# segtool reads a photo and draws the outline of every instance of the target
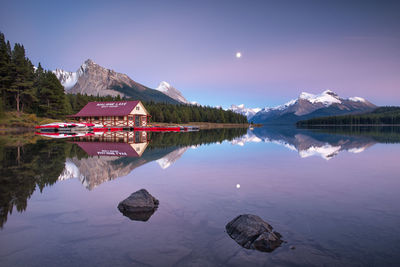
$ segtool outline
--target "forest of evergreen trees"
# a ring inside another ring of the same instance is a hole
[[[369,113],[361,114],[334,116],[315,118],[303,121],[297,122],[297,126],[303,127],[317,125],[323,126],[324,125],[373,125],[386,124],[391,125],[396,124],[400,124],[400,107],[380,107]]]
[[[35,114],[40,117],[45,117],[59,119],[65,119],[66,115],[77,113],[84,105],[91,101],[114,101],[121,100],[120,96],[114,97],[109,96],[103,97],[78,94],[65,94],[63,87],[57,78],[51,71],[43,69],[39,63],[37,69],[26,55],[24,46],[17,43],[12,48],[9,41],[6,41],[4,34],[0,32],[0,118],[6,111],[14,111]],[[174,123],[197,122],[238,123],[247,123],[247,119],[245,116],[218,108],[189,105],[177,105],[162,103],[148,102],[144,105],[151,115],[153,122],[163,122]]]
[[[38,114],[38,116],[54,118],[59,118],[65,115],[67,111],[66,99],[63,86],[60,83],[55,75],[50,71],[44,71],[40,64],[36,69],[26,55],[25,50],[23,45],[16,43],[12,49],[9,41],[5,40],[4,34],[0,33],[0,95],[1,99],[0,112],[1,114],[6,111],[13,111]]]

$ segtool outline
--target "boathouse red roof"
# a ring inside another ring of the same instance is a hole
[[[101,142],[73,142],[83,149],[88,155],[93,156],[106,156],[129,157],[139,157],[139,155],[132,147],[132,146],[126,143]]]
[[[108,102],[90,102],[83,107],[77,114],[69,116],[72,117],[77,117],[98,116],[124,116],[130,114],[133,109],[137,106],[140,101],[110,101]]]

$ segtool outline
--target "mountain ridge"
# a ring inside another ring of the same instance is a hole
[[[126,74],[116,72],[113,70],[104,68],[96,63],[91,59],[87,59],[78,69],[76,72],[71,72],[60,69],[57,69],[53,72],[64,87],[66,93],[105,96],[109,95],[114,97],[118,95],[122,97],[133,98],[145,101],[163,102],[175,104],[183,103],[183,102],[170,96],[170,95],[179,97],[185,99],[179,91],[168,84],[171,89],[169,94],[160,90],[150,88],[133,80]]]
[[[295,123],[298,121],[322,116],[326,116],[359,113],[370,111],[378,107],[363,98],[359,97],[341,98],[337,94],[330,90],[326,90],[319,94],[313,94],[302,92],[297,99],[294,99],[282,105],[274,107],[267,107],[256,113],[251,119],[254,123],[275,124],[290,124]]]
[[[230,108],[227,109],[237,113],[241,114],[245,116],[249,119],[251,119],[255,114],[261,110],[261,108],[246,108],[244,104],[236,105],[232,104]]]

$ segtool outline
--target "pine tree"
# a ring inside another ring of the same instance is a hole
[[[37,95],[39,100],[38,109],[38,115],[48,117],[54,118],[58,118],[63,117],[66,113],[67,105],[66,101],[66,97],[64,93],[64,89],[57,78],[51,71],[46,71],[38,74],[38,82]]]
[[[14,96],[15,100],[15,105],[17,112],[20,112],[21,108],[23,109],[25,102],[32,98],[33,94],[33,69],[32,65],[25,55],[25,50],[23,45],[16,43],[12,52],[10,68],[12,82],[10,87],[5,90]]]
[[[9,71],[10,58],[7,51],[7,46],[5,41],[4,34],[0,32],[0,86],[1,108],[1,113],[4,111],[6,103],[6,89],[8,85],[10,80]]]

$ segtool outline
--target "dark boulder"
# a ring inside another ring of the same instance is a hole
[[[125,216],[126,216],[132,220],[143,221],[147,221],[157,209],[160,202],[155,198],[145,189],[140,190],[133,193],[127,198],[119,203],[118,206],[119,211]]]
[[[230,237],[235,240],[238,244],[247,249],[253,249],[258,250],[264,252],[271,252],[282,244],[281,235],[273,231],[273,227],[256,215],[246,214],[238,216],[226,225],[226,230]]]

